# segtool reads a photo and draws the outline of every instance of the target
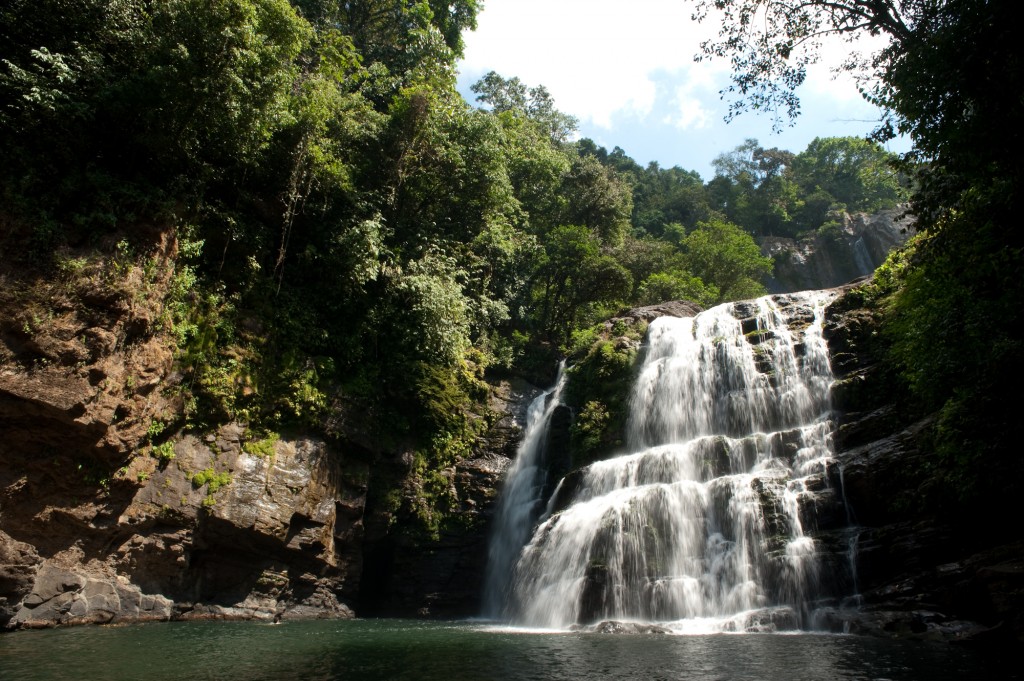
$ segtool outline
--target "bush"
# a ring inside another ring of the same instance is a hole
[[[574,466],[582,466],[608,455],[624,445],[624,430],[628,413],[628,404],[638,352],[632,342],[610,340],[602,338],[591,345],[585,357],[571,368],[565,394],[566,403],[575,410],[576,416],[570,432],[571,457]],[[624,329],[623,336],[633,335],[630,329]]]

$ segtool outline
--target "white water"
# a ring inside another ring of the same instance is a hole
[[[496,512],[496,518],[490,542],[484,593],[484,613],[485,617],[500,618],[507,607],[512,572],[521,550],[530,538],[530,532],[540,515],[544,501],[543,494],[547,481],[546,460],[548,425],[555,410],[560,403],[560,395],[565,383],[565,362],[559,365],[555,386],[536,397],[528,408],[523,439],[517,451],[516,457],[507,472]]]
[[[587,467],[571,502],[542,521],[527,542],[523,532],[501,550],[523,546],[517,560],[501,556],[500,574],[513,576],[501,608],[490,610],[526,627],[557,628],[609,619],[658,621],[680,631],[795,629],[803,624],[819,590],[819,563],[815,541],[805,533],[802,520],[813,506],[832,452],[829,394],[832,376],[821,328],[827,293],[790,295],[793,329],[770,297],[753,302],[756,323],[741,324],[729,303],[689,319],[659,318],[650,325],[647,350],[633,390],[627,431],[628,453]]]

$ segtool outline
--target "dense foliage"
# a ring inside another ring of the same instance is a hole
[[[706,305],[760,294],[773,263],[760,255],[754,236],[813,233],[841,210],[871,210],[896,204],[905,191],[880,146],[853,138],[817,140],[801,153],[761,148],[754,139],[716,160],[716,177],[705,183],[694,171],[638,164],[617,147],[610,152],[585,139],[575,140],[576,121],[557,109],[548,91],[491,72],[474,87],[479,107],[467,104],[455,89],[454,65],[479,9],[478,0],[160,0],[11,0],[0,11],[0,193],[8,254],[43,268],[59,268],[77,251],[114,243],[126,254],[151,247],[153,230],[174,231],[179,246],[163,322],[176,347],[188,425],[203,427],[236,418],[267,434],[295,425],[333,430],[338,408],[360,411],[377,449],[412,448],[421,505],[411,510],[436,530],[436,510],[451,500],[440,471],[465,454],[485,422],[483,376],[487,370],[522,369],[586,346],[596,322],[627,306],[685,297]],[[392,481],[379,493],[385,505],[394,503]]]
[[[474,25],[477,2],[221,0],[216,2],[127,0],[15,1],[1,10],[0,137],[6,162],[0,172],[6,212],[30,230],[27,253],[39,260],[115,233],[131,237],[141,224],[173,224],[182,243],[172,319],[198,419],[244,418],[274,428],[291,421],[317,423],[336,392],[386,405],[419,401],[409,374],[458,384],[465,367],[510,366],[533,344],[568,347],[574,334],[624,305],[688,296],[706,304],[758,294],[771,262],[761,257],[750,235],[807,231],[821,224],[828,209],[878,207],[899,197],[882,151],[858,139],[819,140],[801,155],[762,149],[753,141],[719,160],[719,176],[706,186],[695,172],[638,165],[617,148],[610,153],[587,140],[572,142],[576,121],[557,110],[547,90],[490,73],[474,87],[483,109],[468,106],[453,88],[462,31]],[[398,429],[429,440],[411,422]]]

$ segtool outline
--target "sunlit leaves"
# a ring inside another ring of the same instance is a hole
[[[851,211],[865,211],[870,212],[892,207],[907,196],[907,192],[901,185],[895,166],[897,156],[886,151],[880,145],[860,138],[844,137],[840,138],[816,138],[793,161],[793,169],[796,180],[808,194],[819,188]]]
[[[552,141],[559,144],[567,141],[577,129],[578,121],[573,117],[557,110],[554,105],[554,101],[545,86],[527,87],[518,77],[504,78],[492,70],[476,83],[471,86],[471,90],[477,95],[477,100],[496,113],[525,117],[544,131]]]
[[[763,278],[771,273],[773,265],[770,257],[762,256],[759,248],[751,236],[735,225],[718,219],[698,224],[697,229],[687,235],[683,242],[683,248],[688,269],[705,283],[717,287],[719,291],[719,302],[755,297],[764,293]]]
[[[424,258],[408,264],[408,271],[394,275],[395,314],[405,319],[402,326],[408,335],[403,344],[415,350],[423,359],[449,364],[459,361],[469,346],[470,324],[467,301],[457,280],[461,273],[457,269],[454,260],[437,253],[429,253]]]
[[[633,206],[631,185],[613,170],[603,165],[591,155],[577,158],[563,180],[562,192],[566,199],[566,205],[561,216],[563,222],[587,226],[605,244],[613,246],[621,242],[628,229]]]
[[[196,0],[174,0],[161,6],[153,19],[157,47],[152,75],[154,88],[165,116],[162,142],[176,145],[187,158],[203,160],[207,171],[213,173],[230,156],[251,157],[262,149],[277,129],[289,123],[288,94],[299,70],[294,61],[312,37],[311,27],[299,18],[286,0],[221,0],[213,3]]]

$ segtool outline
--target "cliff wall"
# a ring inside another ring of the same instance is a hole
[[[901,209],[893,209],[870,215],[862,213],[841,215],[837,220],[807,237],[799,240],[781,237],[763,237],[758,240],[762,254],[774,258],[774,275],[765,283],[770,293],[781,293],[832,288],[871,274],[886,258],[893,248],[904,243],[912,235],[912,219],[904,216]]]
[[[494,382],[487,430],[473,454],[440,473],[453,503],[435,535],[424,531],[408,511],[419,503],[413,452],[403,448],[379,449],[354,410],[342,404],[323,435],[254,433],[241,423],[225,423],[206,433],[179,429],[184,409],[164,305],[173,279],[177,245],[169,231],[154,230],[132,240],[150,245],[134,255],[115,240],[58,256],[58,276],[11,257],[0,268],[0,579],[0,628],[199,618],[352,617],[354,613],[406,615],[471,615],[477,612],[486,551],[486,531],[501,475],[514,453],[525,409],[535,390],[526,383]]]
[[[844,494],[855,533],[850,549],[855,560],[858,608],[837,615],[837,625],[847,631],[924,638],[1024,640],[1024,543],[1016,525],[985,517],[976,509],[958,508],[954,502],[938,509],[933,502],[933,438],[936,420],[932,414],[922,416],[909,407],[911,401],[895,379],[884,355],[885,343],[878,310],[865,306],[862,293],[850,287],[827,310],[825,332],[837,381],[832,392],[838,420],[835,438],[836,464],[831,471],[830,484]]]

